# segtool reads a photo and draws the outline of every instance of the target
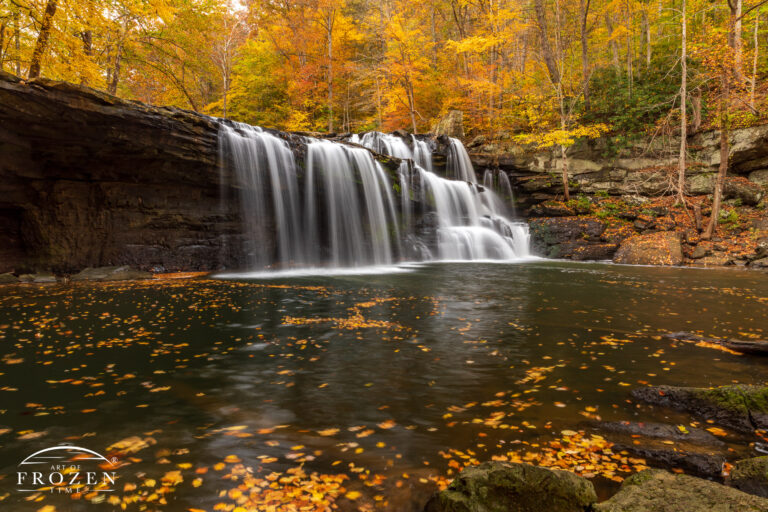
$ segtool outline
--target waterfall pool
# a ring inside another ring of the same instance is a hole
[[[620,479],[645,466],[642,458],[611,451],[609,437],[600,427],[601,422],[627,421],[698,425],[688,416],[631,401],[629,390],[645,385],[711,386],[768,381],[768,361],[662,337],[666,332],[689,331],[712,337],[768,338],[768,284],[765,274],[738,270],[636,267],[537,260],[518,264],[444,263],[397,267],[398,272],[181,279],[0,288],[0,509],[36,511],[48,503],[62,510],[106,510],[120,502],[137,511],[140,502],[160,510],[233,510],[235,506],[260,510],[282,503],[302,504],[315,511],[332,504],[342,510],[420,510],[431,493],[465,465],[498,458],[563,467],[591,476],[601,496],[616,488]],[[32,452],[67,442],[119,459],[114,493],[83,492],[77,500],[47,492],[21,493],[16,490],[16,465]],[[730,433],[721,438],[737,453],[750,450],[738,437]]]

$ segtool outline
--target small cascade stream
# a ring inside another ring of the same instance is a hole
[[[249,270],[332,268],[353,268],[367,266],[388,266],[405,261],[466,260],[516,260],[529,256],[527,224],[513,220],[504,199],[492,191],[496,187],[478,185],[468,154],[459,140],[450,139],[444,171],[450,179],[439,176],[433,169],[434,141],[412,136],[408,138],[374,132],[351,136],[347,144],[294,135],[290,144],[281,134],[240,123],[222,122],[219,133],[222,168],[222,182],[237,190],[236,198],[222,196],[222,200],[239,200],[245,263]],[[386,168],[366,149],[403,159],[398,168]]]

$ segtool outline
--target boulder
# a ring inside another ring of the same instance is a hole
[[[596,244],[603,244],[600,238],[606,228],[606,224],[595,219],[572,217],[560,217],[556,218],[538,218],[530,221],[531,244],[534,251],[540,255],[553,258],[567,258],[578,248]],[[602,247],[601,254],[612,252],[615,248]]]
[[[19,280],[16,276],[11,273],[3,273],[1,274],[0,275],[0,284],[10,284],[17,283],[20,281]]]
[[[433,132],[436,136],[444,135],[450,137],[462,139],[464,138],[463,116],[463,112],[459,110],[450,110],[447,114],[442,117],[434,127]]]
[[[731,470],[728,481],[729,485],[747,493],[768,498],[768,455],[737,461]]]
[[[754,171],[749,174],[749,180],[753,182],[763,186],[768,185],[768,169],[762,169]]]
[[[622,421],[598,423],[595,427],[605,437],[614,443],[612,450],[616,452],[628,452],[633,456],[645,459],[648,465],[670,469],[679,468],[689,474],[716,479],[721,477],[723,465],[726,460],[727,446],[705,429],[681,425]]]
[[[683,257],[680,232],[663,232],[640,235],[628,238],[622,242],[617,251],[613,261],[616,263],[627,264],[652,265],[680,265],[683,261]]]
[[[570,472],[548,469],[521,463],[489,462],[477,466],[464,469],[451,484],[448,488],[435,494],[426,505],[425,512],[585,512],[597,499],[596,492],[591,482]]]
[[[631,393],[634,398],[645,402],[684,411],[704,420],[711,420],[716,423],[741,432],[750,433],[757,428],[768,428],[768,387],[743,385],[736,385],[708,388],[679,387],[662,385],[634,389]]]
[[[147,279],[152,277],[152,273],[133,269],[127,266],[109,266],[107,267],[87,268],[76,274],[70,277],[72,281],[88,281],[86,280],[103,281],[134,280]]]
[[[754,206],[758,204],[764,195],[764,191],[761,185],[752,182],[744,178],[730,178],[725,181],[723,191],[725,199],[736,199],[745,205]]]
[[[713,482],[683,474],[675,475],[662,470],[649,469],[631,476],[624,481],[619,492],[607,501],[594,505],[593,510],[598,512],[768,512],[768,500]]]
[[[768,257],[752,261],[749,265],[750,267],[755,268],[764,269],[768,269]]]
[[[692,252],[690,258],[693,259],[700,259],[710,255],[712,251],[707,247],[699,245]]]
[[[23,274],[19,276],[19,281],[27,283],[39,283],[44,284],[49,283],[53,283],[58,282],[56,278],[52,273],[46,272],[42,272],[35,274]]]

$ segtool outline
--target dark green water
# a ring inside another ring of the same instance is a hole
[[[64,496],[16,492],[16,465],[32,452],[64,442],[119,456],[117,498],[128,496],[162,510],[213,509],[217,503],[260,508],[230,493],[250,475],[256,478],[303,465],[307,489],[338,474],[349,475],[341,491],[317,491],[333,497],[341,509],[417,510],[456,463],[539,450],[567,430],[581,431],[588,439],[590,420],[664,420],[665,414],[629,401],[629,390],[644,384],[707,386],[768,381],[768,365],[762,360],[660,338],[663,333],[688,330],[715,337],[768,338],[768,275],[754,272],[539,262],[516,265],[480,264],[435,264],[399,274],[245,280],[172,280],[138,283],[0,287],[0,509],[35,510],[50,503],[60,510],[113,509]],[[148,445],[132,454],[107,447],[133,435]],[[166,495],[151,497],[168,471],[178,471],[183,481],[168,485]],[[604,494],[614,486],[596,470],[595,482]]]

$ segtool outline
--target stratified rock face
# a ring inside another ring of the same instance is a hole
[[[433,133],[437,136],[443,135],[456,138],[462,139],[464,138],[463,117],[463,112],[459,110],[451,110],[442,118],[440,120],[434,128]]]
[[[680,233],[672,232],[660,232],[643,235],[634,236],[623,241],[619,247],[614,257],[614,263],[645,265],[680,265],[683,261],[683,256]]]
[[[446,490],[436,493],[426,505],[425,512],[584,512],[598,499],[591,482],[570,472],[548,469],[520,463],[488,462],[477,466],[464,469]]]
[[[768,511],[768,500],[747,494],[735,489],[709,481],[682,474],[676,475],[660,470],[646,470],[631,476],[625,480],[619,492],[610,499],[594,506],[595,512],[763,512]]]
[[[212,118],[173,108],[153,107],[120,99],[84,87],[42,79],[23,82],[9,74],[0,74],[0,255],[0,272],[46,269],[69,273],[89,266],[128,265],[143,268],[162,267],[168,270],[206,270],[237,263],[243,256],[237,253],[239,225],[236,204],[221,204],[218,156],[218,126]]]
[[[730,474],[728,483],[732,486],[744,492],[763,497],[768,498],[768,456],[763,456],[743,460],[736,462],[733,467]]]
[[[724,386],[710,389],[700,388],[668,386],[663,385],[633,389],[631,394],[634,398],[645,402],[688,412],[696,417],[746,433],[751,433],[757,428],[768,429],[768,387],[741,385]]]

